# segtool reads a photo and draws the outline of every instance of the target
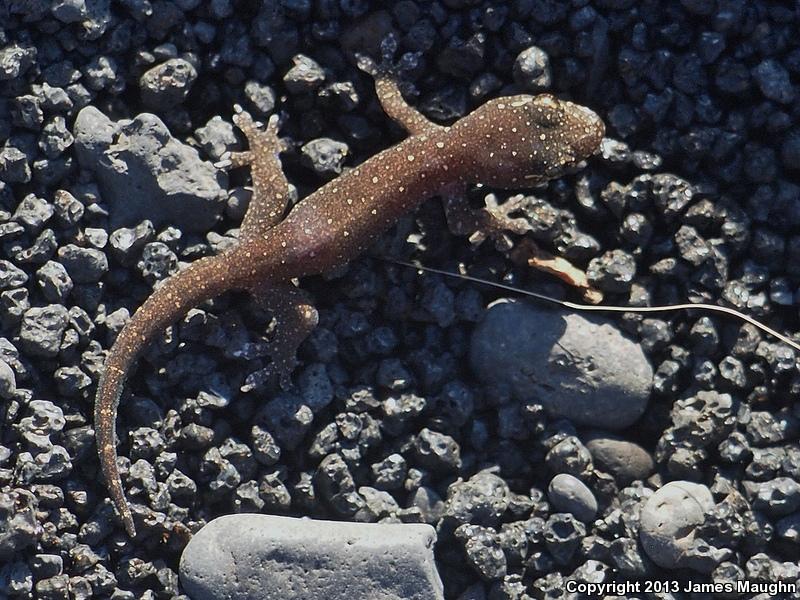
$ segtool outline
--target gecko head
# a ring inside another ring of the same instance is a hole
[[[580,105],[559,99],[549,94],[535,95],[520,95],[492,100],[469,116],[474,151],[473,158],[477,163],[480,179],[486,183],[506,188],[523,188],[559,176],[596,152],[605,133],[604,123],[593,111]]]

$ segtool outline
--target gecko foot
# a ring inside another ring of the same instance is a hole
[[[276,154],[287,150],[288,144],[278,136],[280,119],[276,113],[270,116],[265,127],[259,122],[254,120],[251,115],[236,103],[234,107],[233,123],[244,133],[250,148],[265,148]],[[221,169],[231,169],[251,165],[257,159],[251,150],[244,151],[231,151],[225,152],[214,166]]]
[[[284,283],[262,288],[256,287],[250,290],[255,301],[275,319],[275,328],[267,345],[267,353],[271,360],[270,364],[248,376],[241,391],[249,391],[277,377],[281,388],[286,389],[292,386],[290,376],[298,364],[296,357],[298,347],[319,321],[318,313],[311,303],[311,298],[305,291],[290,283]]]
[[[394,60],[398,47],[398,43],[395,35],[391,33],[384,37],[381,43],[381,59],[377,63],[372,57],[356,51],[355,55],[358,68],[373,77],[376,81],[383,80],[392,80],[400,86],[404,95],[409,96],[417,96],[417,91],[414,85],[401,79],[400,75],[402,72],[411,71],[419,66],[421,52],[406,52],[396,61]]]
[[[277,377],[278,382],[282,390],[288,390],[292,387],[291,374],[297,364],[296,359],[285,364],[279,365],[272,363],[268,366],[248,374],[239,390],[245,393],[260,388]]]

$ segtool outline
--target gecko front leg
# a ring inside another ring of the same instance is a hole
[[[279,157],[280,153],[286,150],[286,145],[278,135],[279,119],[277,115],[271,115],[265,129],[252,119],[251,115],[236,104],[233,120],[246,137],[248,142],[248,150],[227,153],[219,165],[229,168],[250,167],[253,190],[250,203],[240,226],[240,239],[243,244],[255,237],[262,236],[282,220],[290,198],[290,185],[283,171]]]

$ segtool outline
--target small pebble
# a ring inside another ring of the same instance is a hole
[[[305,164],[319,175],[328,177],[340,174],[343,170],[344,162],[349,153],[348,145],[329,138],[319,138],[310,141],[301,147],[301,152]]]
[[[614,476],[620,486],[625,486],[635,480],[643,480],[650,476],[654,469],[654,461],[648,452],[640,445],[609,434],[596,432],[586,440],[586,446],[591,454],[594,464],[600,469]]]
[[[540,48],[535,46],[531,46],[518,55],[514,64],[513,71],[514,78],[517,84],[524,89],[531,92],[541,92],[550,88],[552,81],[550,62],[547,53]]]
[[[140,84],[142,100],[146,105],[159,110],[171,109],[182,103],[191,91],[193,84],[197,78],[197,72],[192,64],[182,58],[173,58],[146,71],[140,78]]]
[[[580,521],[589,522],[593,520],[597,513],[598,509],[597,501],[592,492],[584,483],[572,475],[563,473],[555,476],[551,481],[548,488],[548,497],[555,510],[559,512],[570,513]]]

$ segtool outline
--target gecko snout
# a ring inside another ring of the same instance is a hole
[[[573,121],[570,127],[570,145],[573,149],[574,155],[580,159],[586,158],[594,154],[598,150],[605,133],[605,127],[603,122],[597,114],[587,107],[569,102],[564,102],[569,107],[566,112]]]

